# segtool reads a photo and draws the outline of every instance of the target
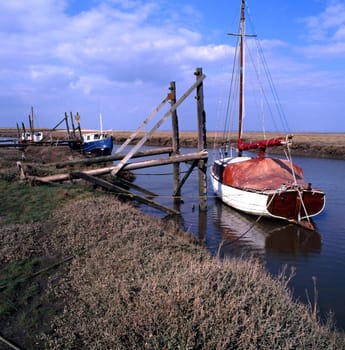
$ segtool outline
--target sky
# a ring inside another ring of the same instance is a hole
[[[62,0],[13,0],[0,2],[0,127],[15,127],[23,122],[28,126],[28,116],[33,106],[35,114],[35,127],[52,128],[63,118],[65,113],[80,114],[81,128],[99,129],[101,112],[103,129],[120,130],[135,130],[166,96],[171,81],[175,81],[178,99],[195,81],[194,70],[200,66],[207,78],[203,81],[207,130],[221,130],[225,112],[236,39],[227,34],[237,32],[240,7],[239,0]],[[344,114],[345,110],[344,86],[345,80],[345,2],[338,0],[248,0],[248,31],[257,34],[288,125],[288,132],[345,132]],[[180,130],[196,130],[197,124],[195,96],[194,91],[178,109]],[[262,129],[261,122],[245,123],[248,130]],[[163,115],[159,113],[148,126],[148,130]],[[171,123],[167,120],[160,129],[171,130]],[[264,129],[274,131],[274,127],[272,123]],[[169,109],[168,104],[161,113]]]

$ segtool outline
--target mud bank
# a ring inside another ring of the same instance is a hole
[[[345,159],[345,133],[294,133],[292,147],[291,146],[292,155],[299,156],[313,157],[335,159]],[[170,146],[172,142],[172,135],[171,131],[157,131],[147,140],[146,145],[155,146]],[[182,131],[180,134],[180,147],[197,147],[198,142],[196,131]],[[224,142],[223,133],[217,132],[207,132],[207,147],[209,151],[220,146]],[[116,144],[122,144],[134,131],[111,130],[107,132],[113,135]],[[64,139],[67,135],[66,130],[59,130],[52,132],[48,130],[42,130],[53,139]],[[0,137],[17,137],[17,129],[0,128]],[[252,141],[262,139],[262,133],[254,132],[248,132],[244,134],[244,141]],[[269,153],[283,154],[283,149],[276,148],[269,150]],[[145,133],[141,132],[134,138],[132,143],[137,143]],[[266,138],[282,136],[280,133],[266,133]],[[235,148],[237,135],[233,134],[231,143]]]

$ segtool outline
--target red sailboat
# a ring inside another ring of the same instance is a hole
[[[238,210],[254,215],[275,218],[289,221],[313,229],[311,218],[321,212],[325,205],[325,193],[318,189],[312,187],[311,183],[307,182],[304,178],[302,169],[291,161],[289,148],[293,137],[289,135],[282,137],[245,143],[242,138],[243,130],[244,102],[244,70],[245,60],[244,53],[245,37],[245,0],[241,0],[241,11],[239,41],[239,57],[237,66],[239,67],[239,104],[238,108],[239,116],[237,148],[237,155],[229,158],[227,152],[221,152],[221,157],[214,161],[211,170],[211,179],[214,192],[224,203]],[[268,147],[286,146],[288,158],[284,159],[267,157],[266,152]],[[257,157],[242,156],[244,151],[255,151],[259,151]]]

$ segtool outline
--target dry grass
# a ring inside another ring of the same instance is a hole
[[[338,349],[345,348],[344,336],[333,332],[328,326],[321,326],[308,308],[292,301],[286,279],[273,280],[260,264],[255,260],[243,261],[234,259],[223,262],[209,256],[203,247],[191,243],[191,238],[177,229],[172,223],[159,221],[144,215],[131,206],[124,204],[109,196],[74,201],[54,212],[49,220],[31,225],[12,225],[1,228],[3,243],[0,252],[2,265],[38,256],[54,256],[55,260],[73,256],[72,260],[50,275],[43,300],[49,301],[50,309],[56,307],[57,312],[51,312],[51,329],[36,330],[28,336],[34,338],[23,344],[36,344],[36,348],[63,349],[256,349]]]
[[[142,214],[133,208],[107,197],[74,202],[54,213],[50,221],[41,226],[56,224],[45,242],[40,243],[46,254],[75,255],[66,275],[59,272],[51,278],[48,294],[50,300],[63,300],[64,312],[53,320],[51,331],[41,336],[49,349],[231,349],[303,349],[345,348],[344,337],[331,332],[326,326],[321,326],[306,307],[292,301],[284,279],[275,282],[256,261],[231,260],[223,262],[209,257],[203,248],[190,243],[171,223],[165,225]]]
[[[292,301],[285,276],[275,281],[257,261],[232,259],[223,261],[210,257],[203,247],[196,245],[188,235],[180,231],[174,222],[166,222],[146,216],[131,206],[120,202],[112,196],[104,194],[90,198],[90,193],[83,199],[76,199],[66,188],[52,192],[50,198],[65,203],[57,208],[53,206],[38,221],[20,224],[7,224],[4,216],[0,231],[0,272],[9,271],[9,265],[18,266],[23,261],[64,262],[37,282],[36,277],[17,284],[18,301],[22,290],[35,284],[40,286],[37,296],[28,295],[24,305],[15,305],[15,315],[0,315],[0,331],[26,348],[46,349],[345,349],[345,335],[334,332],[330,325],[321,325],[312,309]],[[45,197],[41,203],[36,195],[37,212],[49,200]],[[12,195],[4,195],[2,202],[3,208],[7,208],[6,201],[11,202]],[[27,197],[29,207],[36,200],[33,194]],[[28,307],[34,301],[37,306],[34,311]]]

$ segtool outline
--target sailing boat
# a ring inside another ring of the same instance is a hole
[[[239,96],[239,121],[237,147],[237,156],[231,157],[223,150],[219,159],[215,160],[211,168],[211,179],[214,192],[224,203],[240,211],[258,216],[269,217],[284,220],[301,225],[310,229],[315,229],[310,219],[321,212],[325,205],[325,193],[318,189],[313,188],[311,184],[304,179],[303,172],[300,167],[292,163],[291,158],[285,160],[266,156],[266,147],[286,146],[288,156],[293,136],[280,137],[245,143],[243,139],[244,91],[244,70],[245,60],[244,53],[245,37],[245,0],[241,0],[241,11],[239,41]],[[244,156],[242,152],[258,150],[257,157]]]

